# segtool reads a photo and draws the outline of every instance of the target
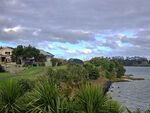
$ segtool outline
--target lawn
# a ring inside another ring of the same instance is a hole
[[[40,67],[31,67],[18,73],[0,73],[0,79],[2,77],[6,77],[14,75],[19,75],[17,76],[22,75],[27,75],[25,76],[30,75],[32,75],[42,71],[44,71],[45,67],[38,66]]]

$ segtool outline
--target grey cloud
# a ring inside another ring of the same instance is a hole
[[[40,43],[51,42],[68,42],[73,44],[78,43],[83,40],[84,41],[88,41],[92,44],[95,44],[89,47],[93,48],[98,45],[112,48],[114,52],[122,54],[130,54],[127,51],[133,52],[136,51],[137,47],[140,47],[139,52],[145,52],[150,46],[149,41],[150,43],[150,24],[148,24],[150,21],[150,17],[149,13],[150,9],[150,0],[1,0],[0,7],[0,41],[6,43],[11,42],[17,44],[32,44],[36,46]],[[126,37],[119,38],[119,36],[103,37],[108,41],[104,42],[95,42],[95,37],[94,39],[95,34],[99,33],[103,33],[107,34],[115,32],[123,31],[127,31],[130,30],[136,30],[137,32],[134,36],[138,38]],[[4,28],[11,28],[21,25],[24,29],[19,32],[3,32]],[[123,43],[131,43],[134,47],[130,48],[130,47],[121,48],[116,41],[120,40]]]

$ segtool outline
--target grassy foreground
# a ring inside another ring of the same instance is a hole
[[[0,72],[0,77],[7,77],[15,75],[19,75],[17,76],[22,75],[30,75],[43,71],[45,67],[38,66],[40,67],[29,67],[29,68],[22,71],[18,73],[3,73],[5,72],[1,73]]]

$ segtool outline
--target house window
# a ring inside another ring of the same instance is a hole
[[[10,55],[10,52],[5,52],[6,55]]]

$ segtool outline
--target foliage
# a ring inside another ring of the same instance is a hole
[[[51,60],[53,68],[55,66],[61,66],[65,64],[65,60],[64,59],[56,58],[52,58]]]
[[[89,79],[97,79],[99,76],[100,69],[92,64],[91,63],[87,63],[85,64],[84,65],[85,69],[87,70],[89,75]]]
[[[21,45],[20,45],[15,48],[14,49],[12,53],[12,59],[17,62],[19,61],[20,63],[20,60],[22,64],[22,61],[27,59],[30,58],[34,58],[36,62],[37,61],[45,61],[46,57],[42,54],[40,54],[40,50],[39,50],[34,47],[30,46],[30,45],[26,47]]]
[[[48,78],[46,78],[51,84],[55,85],[59,85],[61,80],[60,81],[61,74],[57,74],[57,71],[51,68],[48,68],[46,73],[46,77]]]
[[[107,71],[106,72],[106,78],[111,79],[112,77],[112,76],[111,72]]]
[[[67,62],[69,63],[73,63],[82,64],[84,63],[82,60],[74,58],[70,58]]]
[[[125,68],[124,70],[123,64],[119,63],[121,64],[118,64],[117,74],[117,78],[119,78],[124,75],[125,71]]]
[[[91,63],[96,66],[100,66],[105,69],[108,70],[109,66],[109,62],[106,58],[100,57],[94,57],[96,58],[92,58],[90,61],[90,63]]]
[[[104,72],[105,70],[106,76],[106,77],[110,79],[110,78],[114,77],[121,78],[119,77],[124,76],[125,70],[122,63],[120,63],[115,60],[108,59],[101,57],[94,57],[96,58],[92,58],[89,62],[98,67],[101,67]]]
[[[69,79],[75,80],[73,81],[76,82],[76,83],[84,79],[87,79],[88,77],[88,72],[87,71],[82,65],[74,63],[69,63],[67,66],[68,73],[69,77],[68,75]]]
[[[33,80],[25,79],[21,79],[17,81],[19,86],[21,87],[21,94],[23,95],[25,92],[30,91],[35,87],[35,84]]]
[[[104,108],[103,109],[104,105],[104,104],[108,99],[107,95],[104,95],[102,90],[103,89],[97,86],[93,86],[87,85],[86,86],[81,88],[81,90],[76,93],[75,98],[75,110],[76,108],[77,112],[90,113],[101,113]]]
[[[17,99],[21,96],[19,84],[18,86],[17,82],[13,81],[14,80],[10,80],[6,82],[0,87],[0,113],[16,113],[20,112],[20,109],[17,102]]]
[[[67,113],[68,111],[68,103],[66,98],[62,96],[57,87],[53,85],[48,81],[46,81],[38,83],[35,89],[30,93],[27,94],[29,95],[26,95],[28,99],[28,103],[29,102],[27,107],[29,112],[40,113],[38,112],[47,113]]]
[[[0,72],[5,72],[4,68],[0,65]]]

